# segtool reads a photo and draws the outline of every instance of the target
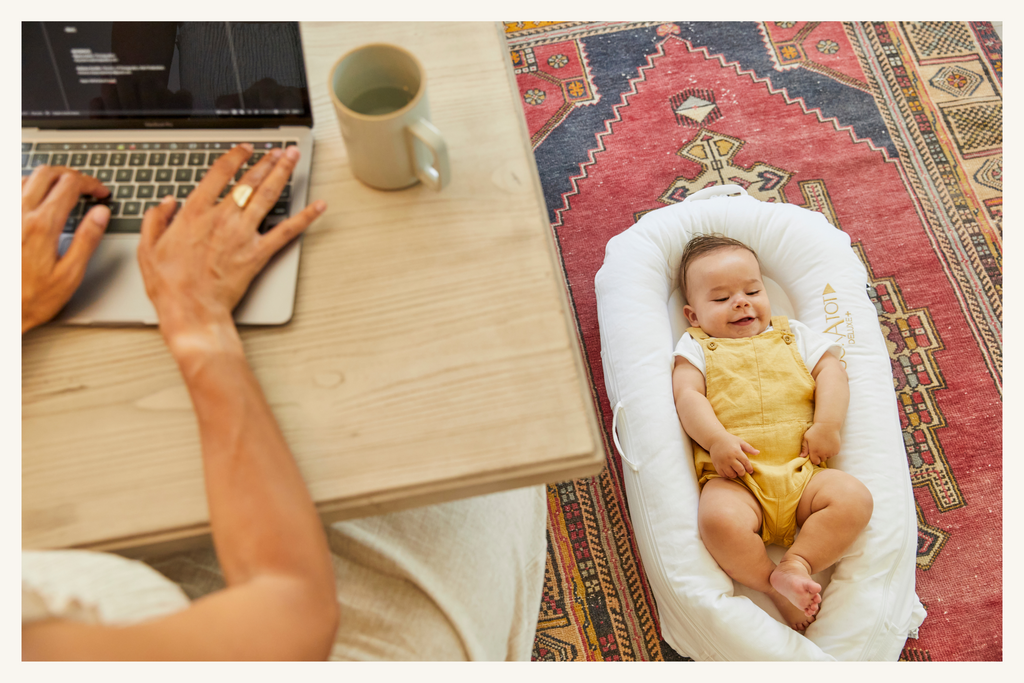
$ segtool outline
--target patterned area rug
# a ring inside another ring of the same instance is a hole
[[[512,61],[604,431],[609,465],[599,477],[549,486],[548,573],[534,651],[537,660],[654,660],[686,658],[661,639],[656,609],[632,534],[619,459],[610,444],[611,415],[604,387],[593,282],[609,238],[631,226],[643,213],[678,201],[709,184],[737,183],[762,201],[794,203],[820,212],[850,236],[869,273],[880,325],[889,345],[918,515],[917,592],[929,612],[917,639],[908,641],[901,660],[1002,660],[1002,192],[1002,45],[988,22],[507,23],[506,33]]]

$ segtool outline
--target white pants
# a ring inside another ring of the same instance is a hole
[[[529,660],[539,612],[546,561],[546,487],[540,485],[372,517],[336,523],[326,528],[333,557],[341,615],[339,629],[329,658],[335,660]],[[224,585],[211,548],[173,555],[148,563],[180,585],[192,600]]]

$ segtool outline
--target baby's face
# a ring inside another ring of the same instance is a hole
[[[751,252],[740,247],[731,247],[716,250],[691,262],[687,272],[688,303],[684,308],[684,313],[692,326],[700,327],[709,336],[723,338],[737,338],[752,337],[765,331],[770,324],[771,313],[769,300],[765,290],[757,260]]]

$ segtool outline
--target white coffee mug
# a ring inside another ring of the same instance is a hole
[[[429,120],[425,72],[417,58],[405,49],[394,45],[378,43],[356,48],[341,57],[331,70],[328,85],[354,175],[371,187],[388,190],[406,188],[420,181],[435,190],[443,188],[451,178],[446,144],[439,131]]]

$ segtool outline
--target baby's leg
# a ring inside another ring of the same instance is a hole
[[[842,471],[830,469],[816,473],[802,495],[797,511],[797,523],[801,528],[799,535],[770,577],[772,586],[797,606],[816,614],[820,600],[820,587],[809,576],[823,570],[838,561],[867,523],[874,506],[870,492],[859,480]]]
[[[735,581],[768,595],[779,610],[787,624],[797,630],[802,630],[814,620],[813,613],[809,614],[796,606],[773,587],[770,578],[776,566],[768,556],[760,532],[762,513],[760,506],[751,492],[738,483],[722,478],[713,478],[706,483],[701,494],[698,513],[698,523],[703,542],[720,567]]]

